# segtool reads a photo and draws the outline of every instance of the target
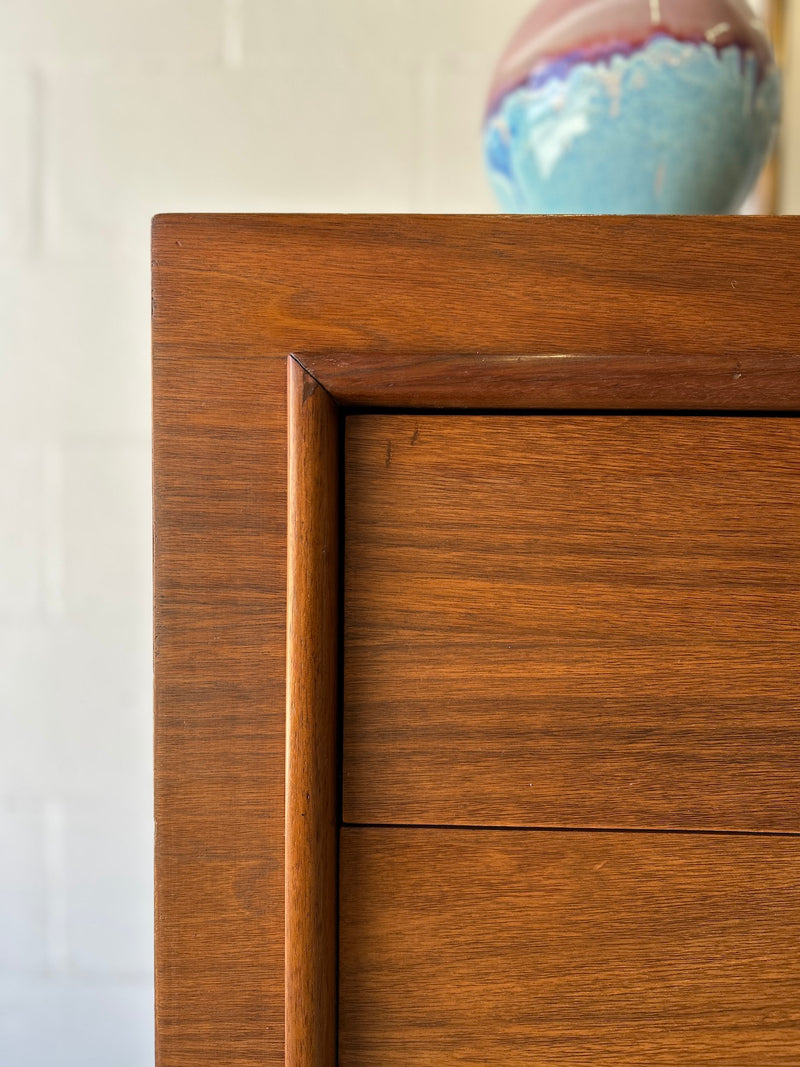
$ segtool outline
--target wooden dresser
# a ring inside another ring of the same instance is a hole
[[[800,1062],[800,421],[800,220],[740,218],[561,218],[366,216],[161,216],[154,221],[154,349],[157,903],[157,1038],[159,1067],[335,1067],[797,1067]]]

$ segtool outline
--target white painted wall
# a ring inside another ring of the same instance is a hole
[[[528,7],[528,0],[0,0],[0,699],[0,1065],[8,1067],[143,1067],[152,1065],[149,281],[149,218],[162,211],[493,211],[479,155],[479,122],[491,66],[506,38]],[[787,205],[800,207],[800,111],[790,106]],[[791,104],[800,89],[790,81]]]
[[[8,1067],[150,1067],[152,1061],[149,259],[149,219],[160,211],[493,211],[482,170],[477,132],[492,60],[525,9],[522,0],[0,0],[0,695],[0,1066]]]

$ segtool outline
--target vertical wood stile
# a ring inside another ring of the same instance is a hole
[[[336,406],[328,393],[294,359],[288,359],[288,529],[286,793],[286,983],[286,1067],[334,1067],[336,1060],[337,887],[337,615],[338,579],[338,424]]]

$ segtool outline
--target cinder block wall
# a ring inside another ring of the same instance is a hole
[[[149,220],[158,211],[494,211],[482,172],[477,133],[492,60],[528,4],[520,0],[0,0],[0,708],[0,1063],[6,1067],[140,1067],[152,1066],[152,881],[150,576]]]
[[[530,5],[524,0],[0,0],[0,729],[0,1064],[19,1067],[152,1067],[152,1029],[149,288],[148,219],[158,211],[493,211],[480,162],[478,128],[491,67],[505,39]],[[790,80],[786,206],[800,209],[800,133],[794,79]]]

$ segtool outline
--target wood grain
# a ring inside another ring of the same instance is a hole
[[[800,617],[796,592],[800,584],[800,420],[783,418],[363,415],[347,418],[344,742],[344,819],[352,823],[377,823],[800,831]]]
[[[160,1067],[276,1067],[284,1062],[284,814],[286,625],[286,359],[295,351],[336,401],[377,405],[631,407],[800,409],[797,345],[800,220],[792,219],[597,219],[179,215],[156,217],[153,228],[155,604],[156,968],[157,1060]]]
[[[453,1065],[523,1067],[795,1067],[800,1058],[800,838],[744,836],[344,828],[341,848],[340,1067],[449,1067]]]
[[[338,610],[338,448],[339,426],[337,408],[325,390],[291,358],[288,365],[288,492],[286,794],[286,1067],[334,1067],[336,1060],[337,878]]]
[[[283,918],[286,542],[286,363],[215,348],[206,340],[202,347],[157,345],[154,361],[156,969],[157,1064],[161,1067],[196,1067],[222,1064],[238,1067],[283,1063],[284,981]]]
[[[155,322],[170,320],[172,339],[221,336],[238,346],[265,349],[278,342],[294,353],[340,404],[390,407],[798,410],[800,406],[800,256],[800,218],[399,216],[307,216],[167,216],[157,219],[159,277],[171,279],[156,301]]]

